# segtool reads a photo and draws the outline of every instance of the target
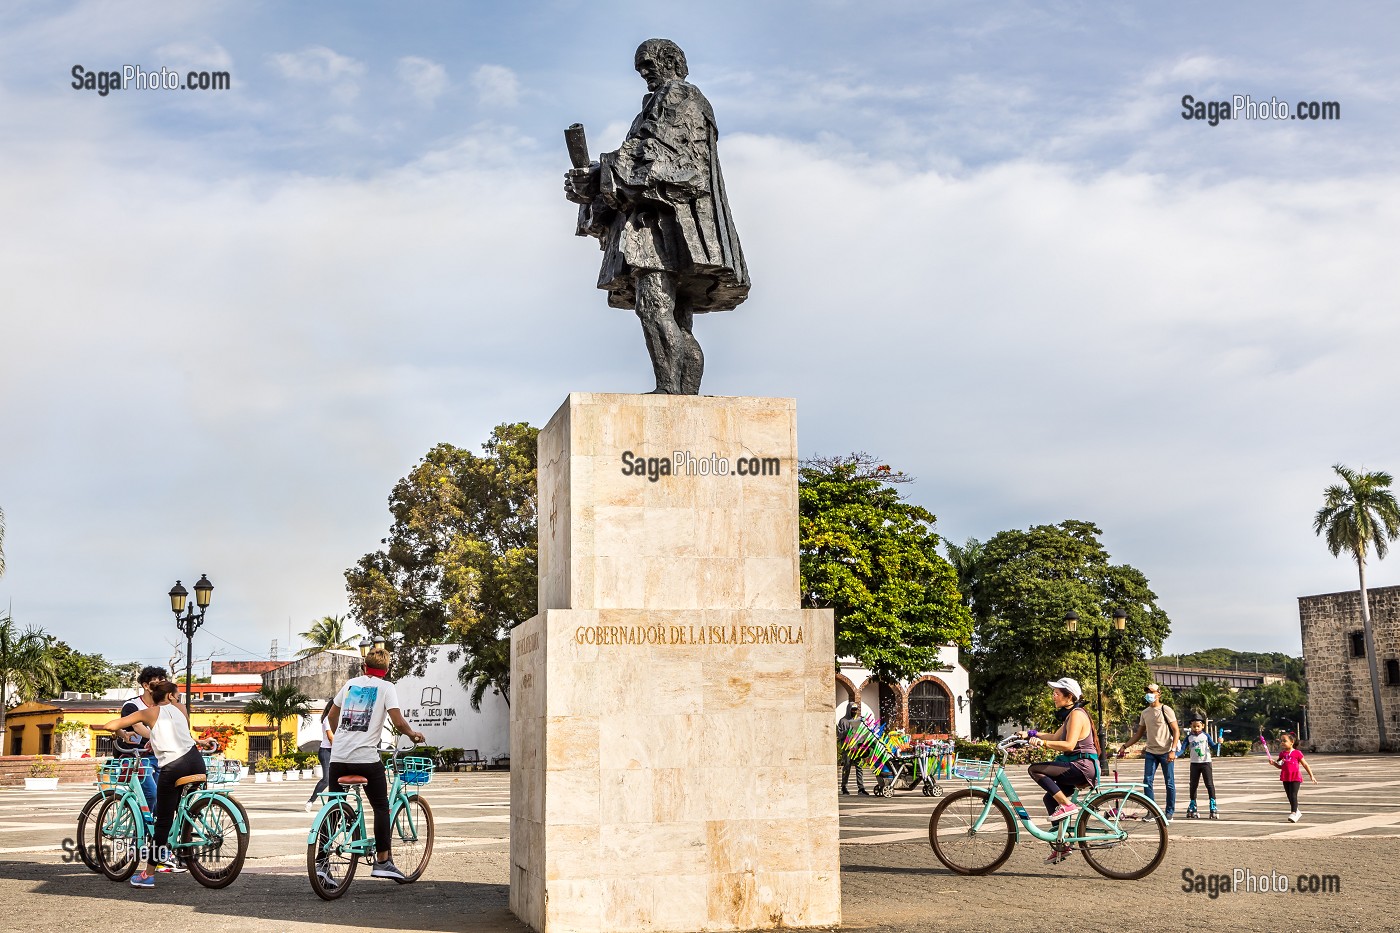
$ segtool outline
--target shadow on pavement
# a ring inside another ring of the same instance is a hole
[[[338,901],[320,901],[303,875],[252,870],[246,871],[226,889],[207,890],[187,874],[159,875],[155,889],[133,889],[127,882],[115,883],[77,863],[61,864],[0,860],[0,883],[23,882],[27,895],[22,915],[70,918],[66,926],[96,922],[103,930],[150,929],[153,922],[168,929],[190,928],[184,911],[208,917],[214,929],[235,929],[215,916],[396,930],[449,931],[475,930],[528,931],[508,910],[508,885],[427,878],[409,886],[357,876],[350,890]],[[90,898],[97,902],[90,905],[62,902],[74,898]],[[163,908],[155,915],[150,911],[151,904]],[[53,899],[39,902],[34,895]]]

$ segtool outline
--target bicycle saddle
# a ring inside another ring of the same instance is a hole
[[[354,775],[341,776],[337,779],[337,783],[343,786],[352,785],[365,785],[369,781],[366,777]]]

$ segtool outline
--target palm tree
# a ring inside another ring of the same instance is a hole
[[[5,570],[5,566],[4,551],[3,547],[5,526],[3,509],[0,509],[0,577],[3,577]]]
[[[1235,713],[1237,705],[1234,693],[1228,685],[1221,681],[1208,679],[1200,682],[1190,690],[1183,692],[1179,699],[1182,704],[1188,708],[1200,712],[1207,720],[1215,723],[1216,732],[1215,737],[1219,741],[1219,722]]]
[[[283,754],[282,723],[287,718],[297,718],[303,723],[309,721],[311,714],[311,700],[291,684],[275,687],[264,683],[257,695],[245,703],[243,713],[246,724],[255,715],[263,715],[273,724],[277,735],[277,752],[279,756]]]
[[[346,620],[344,616],[327,615],[316,621],[308,631],[300,633],[300,637],[310,642],[310,646],[298,652],[297,657],[303,657],[323,650],[334,649],[343,649],[352,647],[349,641],[350,634],[345,627]]]
[[[1387,472],[1357,472],[1337,463],[1333,468],[1345,485],[1331,485],[1324,492],[1324,504],[1314,518],[1314,532],[1323,536],[1334,557],[1345,551],[1355,560],[1358,568],[1364,641],[1378,732],[1379,751],[1388,751],[1389,747],[1382,708],[1380,686],[1365,575],[1367,551],[1373,547],[1377,559],[1383,559],[1388,551],[1388,542],[1400,537],[1400,506],[1389,489],[1394,478]]]
[[[36,699],[44,693],[58,691],[59,685],[51,637],[40,629],[30,628],[21,633],[15,625],[11,615],[0,616],[0,755],[3,751],[6,712],[9,704],[9,693],[12,685],[21,702]]]
[[[985,546],[977,538],[969,538],[964,545],[958,546],[945,539],[943,543],[948,555],[948,560],[957,575],[958,587],[965,604],[976,619],[981,619],[982,615],[979,597],[981,593],[981,579]]]

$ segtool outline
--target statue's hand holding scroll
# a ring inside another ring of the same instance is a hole
[[[599,192],[599,177],[600,167],[598,163],[594,162],[587,167],[570,169],[565,175],[565,195],[568,200],[580,204],[590,204]]]

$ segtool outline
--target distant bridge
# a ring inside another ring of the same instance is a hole
[[[1153,664],[1149,666],[1155,680],[1159,685],[1174,690],[1193,688],[1203,681],[1212,680],[1224,683],[1233,689],[1248,689],[1257,688],[1266,684],[1281,683],[1286,679],[1284,675],[1279,673],[1180,667]]]

